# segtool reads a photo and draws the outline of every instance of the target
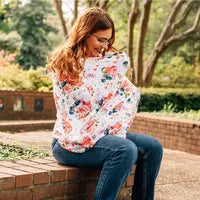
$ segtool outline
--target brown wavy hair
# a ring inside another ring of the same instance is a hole
[[[58,73],[59,78],[62,79],[63,76],[74,80],[74,79],[78,80],[80,74],[83,69],[83,66],[86,58],[86,54],[87,48],[85,44],[86,40],[91,34],[96,32],[99,30],[104,30],[112,28],[111,44],[110,42],[106,51],[115,49],[112,46],[114,42],[115,38],[115,29],[114,24],[110,16],[103,10],[97,7],[92,7],[94,8],[89,8],[85,10],[81,16],[77,19],[73,27],[65,44],[59,47],[53,52],[51,56],[48,57],[47,64],[48,69]],[[79,61],[83,58],[83,63]]]

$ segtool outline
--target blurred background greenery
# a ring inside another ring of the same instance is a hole
[[[46,76],[47,72],[45,66],[47,57],[55,47],[64,43],[76,18],[80,15],[85,8],[95,6],[105,9],[111,16],[115,24],[116,32],[116,40],[114,45],[118,50],[127,52],[131,61],[131,67],[127,75],[135,85],[139,86],[142,93],[142,98],[140,103],[139,110],[145,112],[161,111],[167,113],[178,113],[195,112],[195,119],[199,120],[200,100],[200,8],[200,2],[191,0],[186,1],[182,0],[154,0],[156,1],[146,0],[141,1],[135,0],[27,0],[0,0],[0,90],[23,90],[46,91],[52,91],[52,84],[49,78]]]

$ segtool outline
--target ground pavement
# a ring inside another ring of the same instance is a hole
[[[157,180],[156,185],[155,200],[200,200],[200,155],[195,155],[179,151],[164,149],[164,154],[160,172]],[[52,135],[52,131],[38,131],[34,132],[14,133],[15,134],[0,132],[0,141],[13,144],[13,143],[23,145],[24,147],[28,147],[32,146],[32,147],[36,148],[44,149],[50,152],[50,147]]]

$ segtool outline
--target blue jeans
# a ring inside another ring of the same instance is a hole
[[[102,168],[95,194],[94,200],[115,200],[117,197],[119,191],[126,179],[129,175],[134,164],[137,164],[136,168],[134,181],[134,185],[132,189],[132,200],[154,200],[154,192],[155,182],[160,166],[162,158],[162,154],[163,150],[161,144],[154,137],[143,134],[131,133],[127,133],[126,138],[111,135],[107,135],[103,137],[97,142],[93,148],[87,150],[83,153],[76,153],[70,152],[62,148],[59,144],[56,139],[53,139],[52,145],[52,149],[53,155],[58,162],[67,165],[77,167],[83,167]]]

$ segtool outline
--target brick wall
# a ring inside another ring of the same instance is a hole
[[[48,157],[44,159],[39,159],[39,158],[28,160],[19,160],[15,162],[7,161],[0,161],[0,200],[35,200],[44,199],[59,200],[63,199],[68,200],[92,200],[95,192],[97,181],[101,170],[93,169],[83,169],[65,166],[58,164],[52,157]],[[135,166],[134,166],[131,174],[126,181],[119,194],[118,199],[124,199],[130,195],[130,190],[133,183],[134,178]]]
[[[6,120],[27,119],[55,119],[56,115],[54,114],[56,113],[55,106],[52,94],[52,92],[44,92],[24,91],[1,91],[0,89],[0,120]],[[20,100],[16,98],[20,98],[22,99],[22,103],[23,111],[14,109],[16,102]],[[41,105],[36,105],[38,102],[39,104],[41,100]],[[36,110],[36,106],[38,108],[39,106],[40,110]]]
[[[130,130],[140,133],[142,132],[147,134],[152,135],[159,139],[165,148],[174,149],[196,154],[200,154],[200,122],[191,121],[183,120],[179,120],[172,118],[166,118],[151,115],[147,114],[138,113]],[[52,94],[51,92],[38,92],[4,91],[0,91],[0,99],[3,99],[4,103],[3,109],[0,109],[0,120],[12,119],[55,119],[56,115],[56,112]],[[11,126],[10,127],[9,131],[22,130],[33,130],[41,129],[41,127],[48,128],[52,129],[54,123],[50,122],[42,125],[38,123],[27,125],[20,124]],[[23,97],[24,101],[24,111],[14,111],[13,107],[16,97]],[[40,112],[34,111],[34,101],[39,98],[43,100],[43,110]],[[0,131],[4,131],[9,128],[7,124],[5,125],[1,123],[0,126]]]
[[[151,135],[159,139],[159,140],[165,148],[183,151],[191,153],[200,155],[200,122],[195,121],[183,120],[173,119],[175,118],[162,117],[154,116],[147,114],[138,113],[131,128],[130,127],[130,131],[141,133],[145,133],[149,135]]]

